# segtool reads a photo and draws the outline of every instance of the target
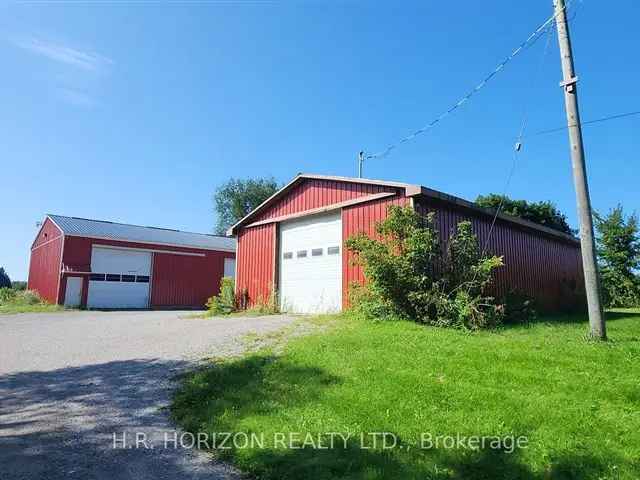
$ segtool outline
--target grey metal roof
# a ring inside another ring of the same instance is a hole
[[[49,214],[48,217],[62,230],[65,235],[78,236],[125,241],[157,244],[171,246],[178,246],[213,250],[236,251],[236,242],[234,238],[153,227],[133,225],[120,223]]]

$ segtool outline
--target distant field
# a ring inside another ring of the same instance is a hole
[[[578,317],[550,318],[531,327],[511,327],[495,332],[467,333],[400,322],[376,323],[342,317],[326,317],[327,331],[292,340],[281,355],[265,351],[236,360],[216,364],[187,376],[173,403],[173,417],[190,432],[252,432],[267,439],[262,448],[238,448],[219,452],[246,472],[268,479],[419,479],[637,479],[640,474],[640,310],[609,312],[609,343],[586,341],[586,320]],[[298,432],[302,441],[307,432],[329,444],[329,431],[352,435],[346,443],[329,449],[307,448],[295,449],[272,446],[280,432]],[[426,448],[424,434],[442,438],[446,436],[502,438],[503,449],[461,447],[455,448]],[[362,449],[361,433],[391,432],[397,443],[395,448]],[[508,454],[508,437],[525,436],[529,444]]]

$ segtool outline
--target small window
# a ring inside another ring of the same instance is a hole
[[[307,251],[305,250],[300,250],[302,251],[297,251],[297,258],[303,258],[307,257]]]
[[[122,275],[122,282],[135,282],[136,275]]]
[[[323,249],[321,248],[315,248],[310,252],[312,252],[312,256],[322,256],[323,254]]]
[[[149,283],[149,276],[144,276],[140,275],[136,277],[136,282],[141,283]]]
[[[106,281],[113,282],[120,282],[121,278],[121,275],[117,274],[107,274],[106,277]]]
[[[286,259],[292,259],[293,257],[293,252],[286,252],[283,254],[283,258]]]
[[[105,274],[91,274],[90,276],[90,280],[93,281],[104,281],[105,279]]]
[[[328,247],[327,250],[327,254],[330,255],[334,255],[339,254],[340,250],[340,247],[338,246],[334,246],[332,247]]]

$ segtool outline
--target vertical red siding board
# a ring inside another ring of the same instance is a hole
[[[63,238],[62,233],[48,217],[44,222],[36,238],[33,243],[30,258],[28,280],[28,288],[37,291],[42,298],[51,303],[60,303],[60,299],[59,295],[60,285],[61,253],[63,244]]]

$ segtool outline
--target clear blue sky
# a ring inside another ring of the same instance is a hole
[[[13,279],[26,279],[30,244],[36,232],[35,222],[52,213],[208,232],[214,225],[211,196],[215,187],[230,177],[269,176],[285,182],[299,171],[352,176],[356,171],[355,156],[360,149],[376,151],[425,124],[473,86],[552,12],[551,0],[533,2],[371,2],[305,1],[192,3],[187,5],[133,2],[129,4],[11,4],[0,7],[0,57],[2,61],[0,135],[2,150],[2,201],[0,205],[0,261]],[[565,124],[557,44],[555,36],[537,83],[531,85],[545,45],[542,40],[518,58],[473,100],[431,132],[394,151],[387,159],[366,163],[366,177],[414,182],[473,200],[477,194],[502,190],[511,161],[512,144],[525,106],[530,110],[528,133]],[[572,25],[583,120],[640,109],[640,79],[638,26],[640,4],[634,0],[612,3],[574,0],[578,10]],[[584,128],[593,204],[603,211],[621,201],[628,210],[640,208],[639,116]],[[527,140],[508,193],[516,198],[554,200],[575,225],[575,204],[566,131]]]

